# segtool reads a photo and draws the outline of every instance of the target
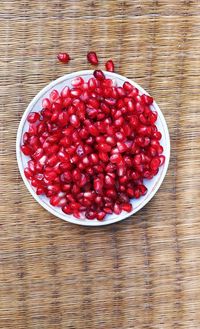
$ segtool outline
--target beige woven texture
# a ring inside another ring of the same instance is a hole
[[[66,329],[149,329],[200,328],[200,138],[200,2],[192,0],[123,1],[53,0],[0,0],[0,97],[1,139],[0,214],[0,329]],[[168,173],[159,191],[146,207],[132,217],[117,224],[100,228],[81,227],[67,223],[51,215],[36,203],[24,185],[18,171],[15,154],[16,131],[23,112],[35,94],[52,80],[72,71],[91,68],[86,61],[87,50],[97,50],[102,68],[106,59],[113,58],[117,72],[135,80],[155,97],[166,118],[170,131],[172,151]],[[72,58],[70,65],[62,65],[56,61],[57,52],[67,50]]]

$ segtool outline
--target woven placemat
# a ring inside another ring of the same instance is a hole
[[[199,148],[200,136],[200,4],[198,0],[139,0],[120,1],[116,0],[89,1],[85,0],[33,0],[0,0],[0,127],[1,135],[0,194],[1,198],[0,207],[0,329],[35,329],[67,328],[74,329],[142,329],[200,328],[200,152]],[[131,218],[117,224],[100,228],[79,227],[55,218],[37,204],[26,189],[18,172],[15,154],[16,131],[22,114],[34,95],[51,80],[73,71],[90,68],[85,57],[88,50],[97,50],[102,66],[106,59],[113,58],[117,72],[135,80],[154,96],[165,116],[170,130],[172,151],[169,170],[160,190],[147,206]],[[55,60],[57,52],[67,50],[72,58],[70,65],[62,65]]]

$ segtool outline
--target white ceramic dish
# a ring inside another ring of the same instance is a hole
[[[28,130],[27,116],[31,111],[38,112],[42,109],[42,99],[49,96],[50,92],[54,89],[61,91],[63,87],[67,85],[71,86],[72,79],[77,76],[82,76],[86,81],[92,76],[93,70],[86,70],[84,71],[80,71],[63,76],[50,83],[37,94],[28,106],[22,117],[17,133],[16,150],[19,169],[24,182],[29,191],[38,203],[52,214],[66,221],[81,225],[96,226],[100,226],[118,222],[134,214],[146,205],[152,198],[158,190],[166,174],[170,156],[170,140],[167,125],[164,116],[155,101],[152,106],[158,113],[158,119],[156,123],[157,127],[162,134],[161,144],[164,149],[163,153],[166,158],[164,165],[160,167],[158,174],[151,180],[146,180],[145,183],[148,189],[147,195],[132,200],[133,209],[131,213],[123,212],[119,215],[114,214],[110,215],[107,215],[104,221],[90,220],[84,218],[78,219],[70,215],[64,214],[60,208],[51,206],[47,197],[42,195],[38,196],[26,177],[25,178],[24,171],[29,157],[23,154],[20,149],[24,132]],[[115,73],[104,72],[105,76],[116,80],[118,85],[122,85],[124,81],[128,81],[138,88],[141,93],[149,94],[135,82]]]

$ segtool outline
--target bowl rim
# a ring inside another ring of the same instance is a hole
[[[160,120],[162,123],[165,132],[166,142],[165,158],[166,157],[162,172],[159,181],[156,182],[155,187],[144,201],[138,206],[136,212],[134,207],[130,213],[123,212],[119,215],[116,215],[116,218],[112,218],[105,221],[89,220],[85,221],[74,217],[69,217],[65,214],[59,214],[53,209],[44,202],[40,198],[31,187],[29,182],[25,175],[21,158],[21,151],[20,147],[21,143],[21,139],[23,131],[23,127],[26,121],[28,115],[31,111],[36,103],[42,96],[53,88],[58,84],[68,80],[72,79],[77,76],[92,75],[95,70],[83,70],[70,73],[60,77],[52,81],[47,85],[39,91],[29,104],[26,109],[22,115],[17,132],[16,145],[16,154],[18,166],[20,173],[26,187],[36,201],[44,208],[49,212],[58,218],[59,218],[71,223],[84,226],[102,226],[116,223],[125,219],[133,215],[145,206],[154,196],[160,187],[166,175],[168,169],[170,157],[170,139],[169,132],[165,118],[162,112],[159,107],[155,101],[153,103],[154,108],[158,112]],[[142,93],[149,95],[141,86],[134,81],[121,75],[114,72],[103,71],[105,75],[109,75],[109,78],[117,78],[121,80],[130,82],[133,85]]]

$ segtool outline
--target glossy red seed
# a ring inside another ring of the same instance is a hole
[[[150,168],[153,170],[157,170],[160,165],[161,162],[159,157],[155,157],[151,160],[150,164]]]
[[[104,73],[100,70],[95,70],[93,74],[96,79],[100,81],[104,80],[105,78],[105,77]]]
[[[71,205],[65,205],[62,209],[63,212],[69,215],[71,215],[73,211],[72,210],[70,206]]]
[[[89,132],[92,136],[96,136],[95,137],[99,135],[99,131],[94,124],[90,124],[88,127]]]
[[[165,160],[165,156],[164,155],[160,155],[159,157],[160,161],[160,166],[164,164]]]
[[[112,60],[108,60],[105,65],[107,71],[112,72],[114,72],[114,64]]]
[[[90,98],[87,103],[89,104],[87,105],[95,109],[98,109],[100,105],[98,100],[95,98]]]
[[[144,94],[141,96],[141,98],[143,102],[144,103],[148,105],[151,105],[153,102],[153,98],[151,96]]]
[[[117,147],[120,153],[122,153],[126,152],[128,148],[126,144],[122,142],[117,142]]]
[[[92,52],[88,52],[87,56],[88,62],[92,64],[93,65],[98,65],[98,58],[96,52],[90,51]]]
[[[74,114],[72,115],[71,115],[69,119],[72,126],[76,128],[79,127],[80,123],[80,121],[78,117]]]
[[[100,145],[99,143],[98,149],[103,152],[110,152],[111,150],[111,146],[109,144],[105,143],[101,143]]]
[[[24,171],[24,175],[25,173],[26,178],[31,179],[33,177],[33,173],[29,168],[25,168]]]
[[[99,211],[101,212],[98,212],[96,216],[97,220],[101,221],[105,218],[106,214],[104,211]]]
[[[51,107],[51,103],[49,99],[47,98],[46,98],[42,100],[42,107],[45,109],[49,109],[50,111]]]
[[[132,208],[132,204],[128,203],[123,203],[121,206],[122,210],[126,211],[127,212],[131,212]]]
[[[50,94],[50,99],[53,103],[54,102],[58,99],[59,95],[58,91],[54,89]]]
[[[29,123],[34,123],[40,119],[40,114],[36,112],[32,112],[28,115],[27,120]]]
[[[82,77],[77,77],[73,79],[71,83],[73,87],[74,85],[74,87],[81,86],[84,82],[84,81]]]
[[[97,194],[101,194],[103,189],[103,181],[98,178],[95,178],[94,181],[94,189]]]
[[[115,163],[118,164],[122,162],[122,156],[119,154],[114,154],[110,156],[110,159],[111,163]]]
[[[89,210],[91,211],[86,211],[85,215],[87,219],[88,219],[92,220],[96,218],[97,214],[95,211]]]
[[[64,98],[66,98],[70,96],[70,88],[67,86],[66,86],[62,89],[61,94],[61,96]]]
[[[128,92],[131,92],[133,89],[133,85],[127,81],[125,81],[123,85],[124,90]]]
[[[22,150],[23,154],[27,156],[31,154],[32,152],[31,148],[30,147],[26,145],[22,145],[21,148],[21,152]]]
[[[70,57],[68,53],[59,53],[57,56],[58,60],[63,63],[68,63],[71,58]]]
[[[88,82],[88,88],[92,91],[96,89],[98,85],[98,81],[93,77],[89,79]]]

